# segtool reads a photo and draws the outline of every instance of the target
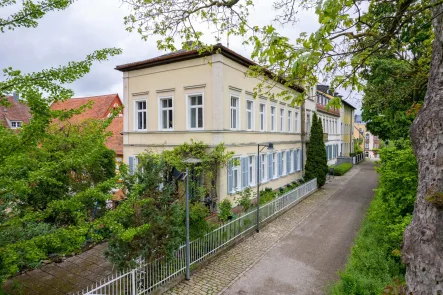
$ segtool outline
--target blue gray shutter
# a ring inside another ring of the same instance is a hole
[[[299,163],[299,170],[301,170],[301,168],[304,164],[303,154],[302,150],[299,150],[299,159],[298,157]]]
[[[287,151],[286,156],[287,154],[287,160],[286,158],[287,166],[287,174],[291,173],[292,172],[291,165],[291,151]]]
[[[298,150],[294,150],[293,153],[293,159],[294,171],[297,171],[297,160]]]
[[[268,178],[270,181],[273,177],[272,159],[272,153],[271,153],[267,155],[268,161]]]
[[[282,175],[283,168],[282,165],[282,152],[278,152],[278,177],[281,177]]]
[[[132,175],[133,175],[134,171],[134,156],[129,156],[128,165],[129,163],[129,174]]]
[[[242,190],[248,186],[248,157],[242,157],[241,160],[241,181],[242,179],[241,185]]]
[[[230,161],[227,167],[228,172],[227,170],[228,178],[227,176],[228,182],[228,193],[231,193],[233,190],[233,176],[232,165],[232,161]]]

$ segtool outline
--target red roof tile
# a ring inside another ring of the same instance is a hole
[[[0,106],[0,123],[6,127],[6,128],[10,128],[8,121],[21,121],[28,124],[31,115],[29,107],[22,102],[17,101],[13,96],[6,96],[7,99],[10,104],[9,106]]]
[[[68,120],[74,123],[79,123],[87,119],[106,119],[113,108],[121,107],[122,103],[118,94],[112,94],[108,95],[79,98],[74,98],[61,102],[54,103],[51,107],[52,110],[70,110],[86,104],[91,100],[93,103],[91,108],[86,108],[86,110],[79,115],[75,115]],[[113,135],[109,137],[106,142],[107,147],[115,151],[117,155],[123,155],[123,136],[120,134],[123,130],[123,117],[116,117],[106,130],[113,132]]]

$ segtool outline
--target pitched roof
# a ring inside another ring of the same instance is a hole
[[[162,65],[172,63],[178,62],[186,60],[194,59],[219,53],[228,58],[244,66],[248,67],[253,66],[257,66],[258,64],[247,58],[233,51],[219,43],[214,45],[211,51],[205,51],[200,54],[198,49],[188,50],[180,50],[149,59],[145,60],[116,66],[115,69],[119,71],[123,72]],[[304,92],[305,89],[299,85],[295,85],[289,88],[291,88],[299,92]],[[265,68],[265,72],[269,77],[274,78],[275,74]],[[280,81],[284,84],[284,78],[281,78]]]
[[[0,105],[0,123],[6,127],[6,128],[10,128],[8,121],[21,121],[25,123],[28,123],[31,116],[30,110],[28,106],[22,102],[18,101],[12,96],[5,96],[10,105],[8,106],[4,106]]]
[[[90,109],[88,108],[83,112],[70,118],[69,121],[73,123],[79,123],[88,119],[106,119],[112,109],[121,106],[122,104],[121,100],[118,94],[108,94],[110,95],[105,95],[70,99],[62,102],[62,100],[51,105],[51,110],[69,110],[80,107],[86,104],[91,100],[93,103]],[[117,155],[123,155],[123,136],[120,134],[123,130],[123,117],[116,117],[111,124],[107,127],[107,131],[111,131],[113,135],[107,138],[106,143],[107,147],[115,151]]]
[[[343,103],[350,107],[354,109],[357,109],[353,105],[344,100],[340,94],[336,92],[332,93],[330,90],[328,85],[317,85],[317,91],[326,96],[330,98],[339,97],[340,97]]]

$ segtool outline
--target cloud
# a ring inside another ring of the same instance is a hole
[[[26,72],[38,71],[45,68],[62,65],[74,60],[81,60],[88,54],[98,49],[116,47],[123,49],[123,54],[112,58],[106,62],[94,64],[90,73],[70,86],[75,92],[77,96],[85,96],[115,93],[122,94],[122,74],[114,69],[115,65],[151,58],[164,53],[156,48],[156,39],[151,39],[146,42],[141,40],[140,36],[136,33],[130,33],[126,31],[122,18],[130,11],[120,0],[84,0],[78,1],[64,11],[51,12],[41,19],[37,28],[19,28],[1,35],[0,58],[0,69],[11,66]],[[293,40],[302,32],[311,32],[319,27],[314,11],[299,11],[299,21],[295,25],[282,27],[275,23],[281,34]],[[251,11],[251,24],[261,26],[267,25],[273,21],[275,14],[268,12],[273,10],[272,1],[258,1]],[[242,45],[241,37],[231,37],[229,48],[249,58],[252,48]],[[213,43],[215,39],[208,28],[204,28],[207,33],[204,41]],[[226,44],[228,40],[222,38],[222,43]],[[6,12],[11,13],[11,7]]]

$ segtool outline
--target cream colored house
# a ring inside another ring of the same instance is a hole
[[[260,176],[263,187],[278,188],[302,177],[303,162],[305,149],[303,131],[310,127],[311,113],[315,109],[314,94],[311,90],[304,106],[294,107],[283,101],[274,101],[264,97],[253,99],[253,89],[261,80],[246,77],[245,72],[254,62],[217,43],[212,52],[200,54],[195,50],[184,50],[143,61],[117,66],[116,69],[123,72],[124,88],[124,162],[134,164],[133,157],[147,149],[163,150],[172,148],[192,139],[205,142],[211,147],[223,142],[229,151],[234,151],[241,165],[222,169],[217,185],[219,198],[232,197],[244,187],[256,187],[256,166],[257,144],[273,142],[275,151],[270,152],[265,149],[260,155],[261,163]],[[285,89],[282,84],[278,84],[270,91],[278,93]],[[300,86],[291,89],[294,93],[304,91]]]

